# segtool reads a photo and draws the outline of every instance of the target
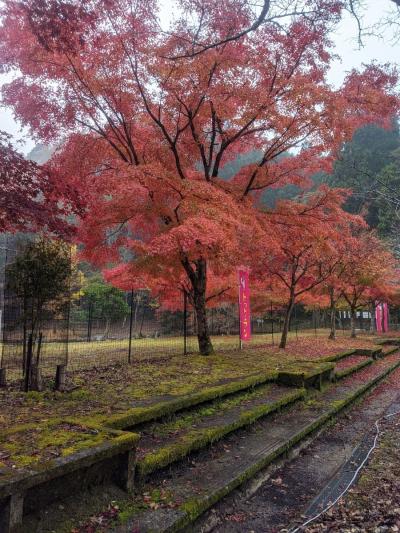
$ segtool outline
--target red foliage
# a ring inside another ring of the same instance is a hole
[[[380,241],[373,232],[364,232],[354,236],[343,259],[346,266],[341,277],[338,281],[341,288],[341,293],[350,307],[355,310],[374,301],[388,301],[396,299],[396,291],[399,280],[399,275],[394,257],[385,244]]]
[[[374,121],[385,126],[398,109],[395,72],[386,67],[374,66],[350,73],[342,87],[335,91],[325,80],[331,58],[329,32],[340,16],[341,2],[321,0],[307,0],[307,15],[297,14],[283,27],[268,21],[242,38],[204,51],[199,55],[171,60],[187,50],[188,44],[214,42],[241,31],[251,24],[252,1],[244,0],[211,1],[181,0],[170,32],[161,31],[157,19],[157,0],[94,0],[88,4],[79,0],[5,0],[1,9],[0,57],[4,70],[17,70],[20,74],[2,90],[4,102],[12,107],[19,119],[44,140],[65,139],[63,148],[51,164],[62,180],[79,189],[88,201],[80,232],[87,259],[104,267],[125,262],[109,273],[109,279],[123,287],[149,286],[165,294],[185,286],[198,312],[198,324],[206,326],[202,317],[206,299],[232,289],[234,267],[250,263],[261,245],[269,250],[275,229],[259,208],[258,195],[270,187],[294,183],[305,187],[314,171],[329,168],[336,153],[357,127]],[[253,149],[260,150],[259,162],[245,165],[231,180],[222,179],[221,168],[240,154]],[[284,203],[277,212],[290,230],[303,214],[301,204]],[[333,197],[326,189],[321,195]],[[295,148],[290,157],[281,157]]]
[[[0,131],[0,232],[29,231],[42,230],[46,229],[60,235],[69,235],[72,231],[72,227],[67,221],[66,217],[72,213],[79,211],[78,198],[75,192],[67,185],[58,180],[54,174],[26,159],[13,148],[8,135]]]

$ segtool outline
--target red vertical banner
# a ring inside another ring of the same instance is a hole
[[[238,269],[239,287],[239,306],[240,328],[240,339],[243,341],[247,341],[251,339],[251,326],[250,303],[249,275],[248,271],[243,269]]]
[[[388,332],[389,330],[389,310],[387,302],[383,303],[383,330],[384,332]]]
[[[376,329],[378,333],[382,333],[382,305],[379,303],[380,304],[376,305],[375,311]]]

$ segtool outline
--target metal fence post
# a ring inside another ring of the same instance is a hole
[[[132,336],[133,316],[133,289],[131,290],[130,307],[130,314],[129,333],[128,356],[128,361],[129,365],[131,363],[132,343]]]
[[[32,357],[33,345],[33,339],[32,334],[30,334],[28,340],[27,354],[26,361],[25,372],[24,387],[24,391],[27,392],[29,391],[30,378],[31,370]]]
[[[270,304],[271,322],[271,326],[272,340],[272,344],[274,347],[274,324],[273,311],[272,300]]]
[[[87,335],[87,342],[90,342],[91,340],[92,322],[92,314],[93,304],[91,300],[89,302],[88,312],[88,316]]]

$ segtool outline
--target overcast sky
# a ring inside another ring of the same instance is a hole
[[[334,61],[329,77],[329,81],[336,86],[340,85],[347,71],[359,67],[364,63],[368,63],[374,60],[380,63],[400,63],[400,43],[393,45],[392,34],[388,31],[383,40],[375,37],[370,37],[365,39],[363,48],[359,49],[356,39],[356,26],[353,17],[346,15],[334,36],[334,40],[336,48],[336,54],[342,59]],[[23,129],[14,119],[10,110],[0,108],[0,130],[6,131],[15,136],[16,140],[20,140],[24,143],[19,147],[25,154],[36,144],[31,138],[28,131]],[[390,0],[365,0],[365,27],[369,26],[381,18],[392,3]],[[0,84],[5,83],[8,79],[0,76]],[[166,6],[166,14],[169,6]],[[164,1],[168,5],[168,0]]]

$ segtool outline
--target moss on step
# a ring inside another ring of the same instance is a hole
[[[222,415],[224,412],[237,406],[264,396],[272,389],[271,384],[266,384],[240,392],[236,394],[220,398],[204,405],[196,407],[188,412],[176,413],[172,416],[170,421],[162,422],[156,422],[148,428],[146,428],[146,432],[154,436],[161,437],[171,433],[186,429],[197,423],[202,419],[208,417],[218,414]]]
[[[317,360],[319,362],[336,362],[340,360],[355,354],[355,349],[351,349],[351,350],[341,352],[333,355],[322,357]]]
[[[361,355],[365,356],[372,357],[375,359],[381,358],[382,354],[382,348],[380,347],[374,347],[376,348],[369,349],[363,348],[359,348],[354,351],[354,355]]]
[[[55,419],[38,424],[26,424],[14,427],[0,432],[0,450],[3,464],[9,468],[21,468],[37,466],[44,468],[58,457],[67,457],[82,450],[98,446],[110,440],[116,442],[126,436],[118,432],[88,425],[79,420],[71,419]]]
[[[358,364],[348,368],[342,369],[344,370],[335,371],[335,380],[339,380],[344,378],[369,365],[373,363],[373,359],[369,358],[365,360],[358,363]]]
[[[396,337],[398,338],[386,338],[377,340],[376,343],[378,345],[395,345],[400,346],[400,337]]]
[[[399,346],[396,346],[387,350],[382,350],[382,356],[385,357],[394,353],[398,351],[399,350]]]
[[[263,374],[253,375],[244,379],[231,381],[226,383],[210,387],[206,387],[196,392],[187,395],[172,397],[166,400],[146,406],[136,407],[129,410],[124,413],[110,417],[101,417],[101,421],[105,426],[117,429],[131,428],[139,424],[164,417],[186,408],[247,389],[267,382],[271,382],[275,380],[277,376],[277,371]]]
[[[323,382],[330,381],[331,379],[334,368],[334,363],[329,362],[319,363],[310,363],[302,362],[295,365],[289,365],[283,370],[278,373],[278,382],[286,385],[298,387],[314,388],[321,389]]]
[[[194,451],[202,448],[220,439],[226,435],[237,429],[250,424],[262,417],[275,411],[297,400],[304,398],[306,393],[304,389],[300,389],[289,392],[280,399],[273,403],[259,405],[247,411],[243,411],[235,421],[228,424],[202,429],[194,429],[181,436],[178,441],[170,445],[165,446],[153,452],[149,453],[137,463],[137,470],[140,477],[147,475],[185,457]]]

